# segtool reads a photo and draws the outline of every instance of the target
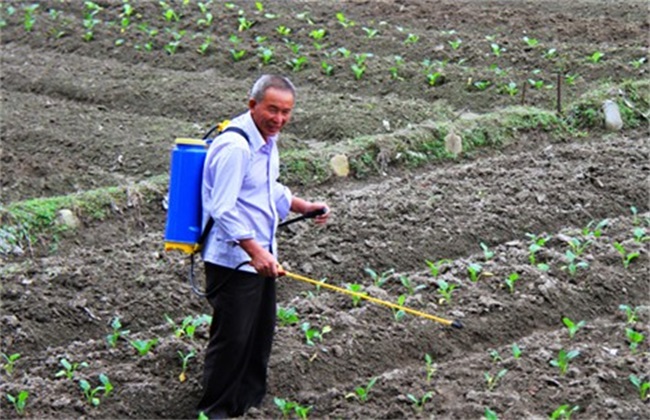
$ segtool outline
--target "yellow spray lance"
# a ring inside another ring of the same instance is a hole
[[[373,303],[389,307],[393,309],[399,310],[440,323],[447,326],[451,326],[459,329],[463,327],[462,323],[458,320],[449,320],[403,306],[369,296],[365,294],[356,292],[338,287],[297,274],[286,271],[279,266],[279,274],[295,280],[301,281],[332,290],[341,293],[367,300]]]

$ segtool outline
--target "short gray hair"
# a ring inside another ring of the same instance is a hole
[[[273,88],[286,91],[290,91],[295,99],[296,91],[292,82],[287,78],[283,76],[270,74],[264,74],[254,84],[250,93],[250,98],[254,99],[257,103],[263,100],[267,90]]]

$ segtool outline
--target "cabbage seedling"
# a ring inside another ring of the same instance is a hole
[[[382,287],[394,273],[394,269],[390,269],[379,274],[379,273],[370,268],[365,268],[364,271],[371,276],[374,285],[378,287]]]
[[[204,55],[205,55],[209,48],[212,42],[212,38],[211,36],[207,36],[200,46],[196,50],[199,54]]]
[[[588,224],[582,231],[583,236],[588,237],[600,238],[602,234],[602,230],[609,224],[609,219],[604,219],[593,227],[594,221],[589,222]]]
[[[293,72],[297,72],[303,69],[303,67],[307,64],[308,60],[307,57],[303,56],[299,56],[286,61],[286,64],[291,68]]]
[[[411,281],[408,277],[404,275],[399,275],[399,279],[401,283],[407,290],[409,295],[412,295],[421,290],[426,288],[426,284],[417,285],[413,285]]]
[[[515,96],[518,94],[519,90],[517,84],[517,83],[511,81],[507,84],[505,84],[501,85],[499,90],[501,93],[505,93],[511,96]]]
[[[591,62],[591,63],[595,64],[599,63],[604,56],[605,54],[599,51],[596,51],[587,57],[587,61]]]
[[[375,377],[370,380],[366,386],[359,386],[355,388],[353,393],[346,394],[346,398],[357,398],[361,403],[365,403],[369,397],[369,393],[371,389],[375,384],[378,378],[379,377]]]
[[[632,373],[629,377],[630,382],[635,386],[639,394],[641,401],[645,401],[648,397],[648,392],[650,389],[650,381],[645,381],[633,374]]]
[[[335,15],[337,20],[343,27],[347,28],[355,25],[355,22],[347,18],[343,12],[339,12]]]
[[[63,367],[63,369],[57,372],[55,376],[58,377],[64,376],[68,379],[72,380],[78,368],[84,367],[88,367],[88,363],[84,362],[78,363],[80,362],[75,362],[71,363],[66,358],[60,359],[60,363]]]
[[[454,50],[458,50],[460,47],[462,43],[462,40],[460,39],[456,39],[455,41],[449,40],[448,43],[451,47]]]
[[[562,321],[567,328],[569,333],[569,337],[572,339],[575,335],[577,331],[585,325],[585,321],[581,321],[576,324],[572,320],[567,317],[562,317]]]
[[[138,352],[140,356],[144,356],[149,353],[150,350],[158,343],[158,339],[152,339],[148,340],[133,340],[129,342]]]
[[[515,282],[519,280],[520,276],[518,273],[512,273],[505,279],[505,283],[508,288],[508,289],[511,294],[514,293],[514,288]]]
[[[566,74],[565,77],[565,82],[569,85],[574,85],[576,81],[576,80],[579,76],[579,74]]]
[[[2,353],[2,357],[6,361],[2,366],[2,367],[5,371],[7,375],[12,375],[13,372],[15,367],[15,363],[21,356],[21,354],[17,353],[16,353],[9,355]]]
[[[576,256],[579,256],[583,254],[586,249],[592,242],[591,240],[580,241],[580,239],[573,237],[568,239],[568,243],[567,241],[569,247]]]
[[[521,357],[522,353],[522,352],[520,348],[517,344],[518,343],[513,343],[511,347],[512,352],[513,356],[515,359],[519,359]]]
[[[537,265],[536,253],[543,249],[545,245],[551,238],[551,236],[538,236],[527,232],[526,237],[530,238],[531,242],[529,246],[529,260],[532,265]]]
[[[283,36],[287,36],[291,34],[292,30],[292,29],[283,25],[279,25],[276,29],[276,32],[281,35]]]
[[[638,59],[636,59],[629,62],[629,63],[634,69],[638,69],[647,61],[646,57],[641,57]]]
[[[443,265],[451,262],[450,260],[446,259],[442,259],[435,262],[429,261],[430,260],[425,260],[426,263],[429,268],[431,275],[435,278],[439,275],[442,264]]]
[[[405,45],[410,44],[414,44],[418,42],[420,37],[417,35],[410,33],[407,36],[407,37],[404,42]]]
[[[489,353],[492,359],[493,363],[495,363],[495,364],[503,360],[498,351],[494,349],[492,350],[490,350]]]
[[[321,40],[325,37],[326,33],[326,30],[321,28],[322,29],[316,29],[311,31],[309,34],[310,37],[317,41]]]
[[[249,29],[253,26],[255,22],[253,21],[248,20],[245,16],[241,16],[237,19],[239,24],[238,29],[239,32],[243,32]]]
[[[178,354],[181,360],[182,364],[182,370],[180,374],[179,375],[179,381],[184,383],[187,378],[186,377],[187,367],[188,363],[191,358],[195,357],[195,354],[193,350],[192,350],[186,354],[178,350]]]
[[[304,420],[308,418],[308,413],[312,410],[312,406],[305,407],[298,404],[294,407],[294,411],[298,416],[299,418]]]
[[[581,408],[578,406],[574,406],[570,408],[569,404],[565,404],[560,406],[548,417],[552,420],[556,420],[561,419],[569,420],[572,414]]]
[[[281,412],[283,416],[283,418],[288,419],[288,418],[290,414],[293,410],[297,403],[280,398],[276,397],[274,397],[274,402],[276,406]]]
[[[488,261],[494,257],[495,253],[489,249],[489,248],[485,243],[481,242],[480,245],[480,246],[483,251],[485,261]]]
[[[632,261],[640,256],[640,252],[628,252],[619,242],[613,242],[613,246],[618,252],[621,256],[623,264],[625,269],[627,269]]]
[[[644,334],[638,332],[631,328],[625,328],[626,334],[629,341],[629,347],[632,353],[635,353],[639,345],[643,342],[645,338]]]
[[[491,82],[487,80],[481,80],[473,83],[473,85],[477,90],[482,91],[486,90],[491,84]]]
[[[499,381],[501,379],[507,374],[508,370],[506,369],[501,369],[497,374],[493,376],[488,372],[484,372],[484,376],[488,390],[491,391],[495,388]]]
[[[567,372],[569,365],[570,361],[579,355],[581,353],[577,350],[573,350],[568,352],[563,349],[561,349],[558,353],[557,359],[550,360],[550,364],[555,367],[558,367],[562,376]]]
[[[360,80],[363,76],[366,70],[366,67],[362,65],[363,66],[360,66],[356,64],[352,64],[351,67],[350,67],[354,75],[355,79],[356,80]]]
[[[131,332],[128,330],[122,330],[122,325],[120,321],[119,317],[114,317],[111,323],[112,333],[106,336],[106,340],[109,346],[113,348],[115,347],[119,338],[124,337]]]
[[[650,236],[646,235],[646,229],[641,227],[638,227],[633,230],[633,233],[635,242],[641,243],[645,242],[650,241]]]
[[[104,374],[100,374],[99,379],[102,385],[92,388],[90,384],[87,380],[81,379],[79,382],[80,387],[82,390],[86,398],[87,402],[94,406],[98,406],[100,403],[100,398],[96,395],[103,390],[103,396],[107,396],[113,390],[113,386],[110,381],[108,377]]]
[[[8,393],[6,395],[8,400],[12,403],[17,414],[22,416],[25,413],[26,401],[29,395],[28,391],[22,389],[16,397]]]
[[[468,271],[470,279],[474,284],[478,281],[482,274],[482,265],[478,263],[470,263],[468,267]]]
[[[362,27],[362,29],[366,34],[367,38],[371,39],[375,37],[378,33],[379,31],[376,29],[372,28]]]
[[[322,61],[321,64],[321,69],[323,73],[327,76],[331,76],[333,74],[334,68],[334,67],[325,61]]]
[[[280,326],[286,326],[296,324],[299,322],[299,318],[297,314],[295,307],[285,308],[278,306],[277,309],[277,317],[280,323]]]
[[[314,340],[316,339],[320,342],[322,342],[324,334],[331,332],[331,327],[326,325],[320,330],[311,328],[310,322],[304,322],[301,326],[301,328],[305,334],[306,344],[310,346],[315,346]]]
[[[532,48],[536,47],[539,43],[539,42],[536,38],[532,38],[525,36],[522,39],[527,45],[528,46]]]
[[[393,313],[395,321],[400,322],[406,314],[407,313],[403,310],[397,310],[393,309]],[[397,302],[398,305],[403,306],[405,302],[407,296],[403,294],[398,297]]]
[[[267,65],[272,61],[274,54],[273,48],[267,47],[260,47],[259,50],[259,56],[261,60],[264,65]]]
[[[505,49],[501,47],[496,43],[491,43],[490,47],[493,54],[497,57],[499,57],[505,50]]]
[[[430,383],[433,376],[436,373],[437,369],[437,365],[433,364],[433,360],[431,355],[427,353],[426,355],[425,353],[426,374],[426,379],[427,383]]]
[[[34,13],[38,9],[39,5],[37,4],[32,4],[24,7],[25,15],[24,13],[23,26],[26,32],[31,32],[36,21]]]
[[[628,305],[622,304],[620,305],[619,306],[619,310],[625,312],[627,320],[627,324],[633,324],[638,321],[637,310],[638,312],[639,307],[635,307],[633,308]]]
[[[452,294],[454,290],[457,286],[454,284],[450,284],[440,278],[437,282],[438,286],[437,292],[442,298],[446,303],[451,303]]]
[[[486,407],[485,411],[484,412],[484,416],[485,420],[498,420],[498,416],[497,416],[496,412],[495,412],[489,408]]]
[[[586,261],[579,260],[576,254],[574,254],[571,250],[567,250],[565,254],[566,262],[567,260],[567,265],[561,267],[562,270],[568,271],[571,276],[574,276],[579,268],[582,269],[587,269],[589,265]]]
[[[421,413],[423,411],[425,403],[430,399],[433,397],[433,393],[431,391],[427,392],[420,398],[415,397],[413,394],[407,394],[407,398],[411,401],[414,409],[417,413]]]
[[[395,65],[389,68],[389,70],[392,79],[403,80],[403,78],[399,76],[398,71],[399,73],[399,68],[405,64],[404,60],[401,56],[397,55],[395,57],[394,55]]]
[[[348,284],[346,285],[346,289],[357,294],[358,295],[353,295],[351,296],[354,308],[355,307],[357,307],[359,303],[362,298],[360,295],[366,296],[368,294],[365,292],[363,292],[363,285],[362,285],[355,283],[351,283],[353,284]]]

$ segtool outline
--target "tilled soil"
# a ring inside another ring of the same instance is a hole
[[[406,306],[442,318],[438,322],[407,314],[401,319],[393,310],[287,278],[278,279],[279,306],[295,309],[299,323],[278,326],[269,371],[269,393],[262,406],[247,413],[250,418],[281,418],[273,397],[312,407],[309,418],[481,418],[489,408],[501,418],[546,418],[563,403],[576,408],[575,418],[647,419],[650,409],[630,380],[630,374],[649,382],[650,289],[646,231],[650,230],[648,137],[647,126],[615,133],[593,130],[580,137],[538,131],[520,132],[513,142],[497,150],[485,150],[417,168],[389,167],[379,176],[331,180],[321,185],[290,185],[296,195],[327,202],[333,211],[329,225],[294,224],[280,233],[281,262],[287,270],[345,288],[358,283],[370,296],[395,303],[404,294]],[[300,91],[295,116],[283,138],[283,150],[341,143],[357,137],[399,129],[407,130],[429,120],[455,118],[447,109],[485,113],[521,101],[492,91],[478,92],[466,88],[467,80],[489,77],[491,35],[508,50],[498,63],[516,81],[537,75],[533,70],[541,67],[548,83],[557,64],[580,76],[576,85],[566,87],[566,100],[582,95],[608,77],[613,82],[644,77],[647,64],[637,69],[628,63],[646,54],[647,13],[642,2],[544,2],[375,2],[345,1],[336,4],[357,26],[346,28],[336,22],[332,5],[305,0],[265,5],[278,18],[266,19],[249,4],[244,10],[258,22],[241,37],[254,52],[256,35],[266,34],[279,44],[278,25],[291,26],[313,62],[302,72],[290,72]],[[165,190],[130,196],[130,206],[115,206],[102,220],[84,220],[80,229],[2,255],[1,353],[21,355],[12,374],[1,371],[2,419],[18,416],[4,395],[29,391],[25,412],[29,418],[195,418],[208,328],[201,322],[193,337],[176,334],[170,323],[210,312],[206,302],[189,291],[187,258],[162,252]],[[228,56],[228,36],[236,27],[237,10],[215,1],[215,16],[229,25],[214,26],[215,46],[205,57],[196,53],[199,37],[173,55],[163,52],[161,36],[150,53],[134,48],[147,42],[143,33],[100,24],[92,42],[82,41],[81,5],[42,1],[35,30],[24,31],[22,2],[2,2],[2,107],[0,200],[3,204],[118,185],[133,185],[168,172],[170,146],[175,136],[198,136],[215,121],[242,111],[248,87],[262,71],[287,71],[288,48],[278,47],[277,63],[263,68],[253,53],[238,63]],[[328,29],[328,51],[344,46],[356,53],[373,52],[366,78],[356,82],[341,58],[332,77],[322,76],[309,33],[313,26]],[[436,56],[449,60],[446,83],[433,89],[421,81],[420,60]],[[106,374],[116,388],[95,407],[84,399],[78,379],[99,387],[98,374]],[[555,91],[529,91],[528,104],[552,109]],[[385,68],[400,53],[406,60],[403,83],[392,79]],[[70,380],[58,375],[61,358],[85,363]],[[129,333],[109,347],[106,338],[115,317]],[[141,357],[127,340],[159,339],[152,351]],[[553,363],[561,350],[579,352],[563,374]],[[520,47],[524,35],[538,37],[544,46],[534,53]],[[132,3],[145,16],[160,15],[158,2]],[[304,323],[326,332],[311,345],[305,342]],[[531,263],[531,236],[550,237]],[[110,17],[119,15],[122,2],[99,2]],[[571,338],[562,317],[586,324]],[[185,381],[180,381],[181,354],[192,352]],[[601,65],[585,64],[585,57],[598,50],[606,53]],[[184,12],[183,22],[195,22],[200,14],[194,2]],[[457,287],[448,302],[440,292],[440,280]],[[638,256],[626,267],[615,243]],[[549,63],[541,54],[555,46],[563,58]],[[64,17],[78,23],[59,38],[50,35],[63,28]],[[365,401],[354,391],[377,378]],[[638,320],[629,319],[619,305],[638,308]],[[645,340],[635,349],[629,331],[644,334]],[[361,27],[381,29],[378,38],[368,39]],[[462,37],[464,48],[452,50],[446,41]],[[511,293],[504,281],[514,273],[520,275]],[[403,44],[409,32],[421,36],[417,44]],[[49,8],[63,11],[57,21],[46,13]],[[436,277],[425,262],[440,262]],[[455,319],[464,325],[461,330],[444,325]],[[124,38],[124,49],[115,47],[116,36]],[[478,281],[470,279],[469,267],[477,271]],[[385,276],[374,280],[368,269]],[[567,250],[578,254],[572,264]],[[467,57],[467,70],[457,63]],[[522,356],[512,355],[515,343]]]

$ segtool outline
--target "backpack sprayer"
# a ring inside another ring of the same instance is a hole
[[[204,298],[210,293],[202,292],[195,283],[194,274],[194,256],[200,251],[215,221],[211,217],[202,230],[202,211],[201,188],[204,163],[209,145],[214,139],[209,138],[216,130],[218,135],[227,131],[236,132],[249,142],[248,135],[240,128],[228,126],[229,121],[227,120],[209,129],[202,139],[177,138],[171,156],[169,193],[164,247],[165,251],[178,250],[190,255],[190,271],[189,282],[194,293]],[[355,297],[431,320],[455,328],[462,328],[462,323],[458,320],[449,320],[342,288],[286,271],[280,267],[280,275]],[[296,222],[315,217],[324,213],[328,209],[320,209],[280,223],[277,227],[283,227]],[[250,262],[244,261],[235,270]]]

